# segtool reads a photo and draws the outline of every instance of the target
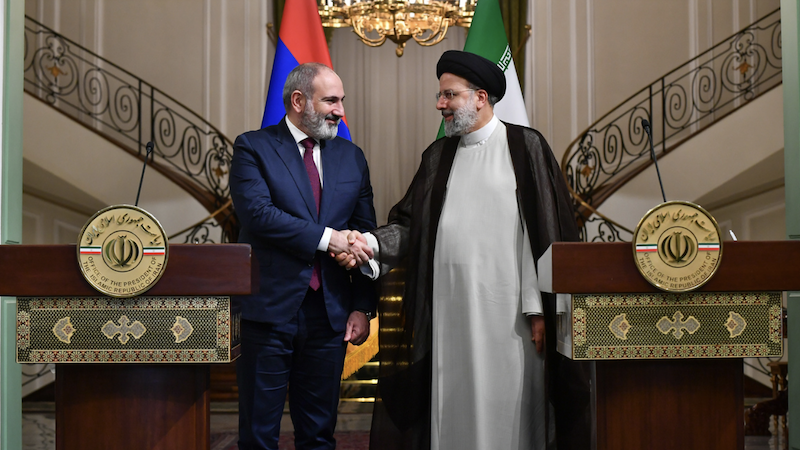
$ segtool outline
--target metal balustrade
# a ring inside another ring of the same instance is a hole
[[[652,123],[653,141],[657,155],[664,155],[755,98],[782,83],[781,23],[778,9],[668,73],[631,96],[591,125],[570,144],[560,165],[576,201],[579,215],[582,219],[582,239],[589,242],[630,240],[631,232],[602,215],[596,214],[596,210],[607,198],[651,164],[648,138],[641,124],[643,118]]]
[[[212,214],[209,218],[171,238],[173,242],[221,243],[234,241],[238,227],[230,200],[228,178],[232,154],[232,141],[195,112],[147,82],[34,20],[26,16],[24,48],[24,90],[132,154],[144,159],[146,143],[151,140],[154,144],[152,166],[185,190]]]

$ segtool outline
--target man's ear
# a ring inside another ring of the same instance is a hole
[[[298,90],[294,90],[291,95],[291,107],[296,113],[301,114],[305,109],[307,98]]]
[[[476,92],[476,105],[479,110],[485,106],[488,105],[488,92],[482,89],[478,89]]]

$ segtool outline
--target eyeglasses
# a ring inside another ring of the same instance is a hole
[[[445,99],[449,101],[451,100],[463,92],[474,91],[477,89],[464,89],[466,90],[459,91],[447,90],[440,92],[435,93],[437,103],[441,97],[445,97]]]

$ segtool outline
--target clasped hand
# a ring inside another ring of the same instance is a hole
[[[349,270],[349,269],[366,264],[374,255],[372,250],[367,244],[366,238],[358,231],[343,230],[339,231],[334,230],[329,243],[328,250],[331,257],[335,258],[339,265]]]

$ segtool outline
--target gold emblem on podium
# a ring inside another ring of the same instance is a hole
[[[116,205],[104,209],[96,213],[86,224],[79,235],[78,258],[80,269],[85,279],[98,291],[111,296],[125,298],[139,295],[147,291],[160,279],[165,269],[168,257],[167,237],[159,222],[150,214],[139,207],[128,205]]]
[[[687,292],[701,287],[713,276],[719,266],[722,253],[721,233],[715,219],[701,207],[693,203],[681,201],[670,201],[662,204],[650,210],[641,220],[635,231],[633,246],[634,258],[639,272],[655,287],[670,292]]]

